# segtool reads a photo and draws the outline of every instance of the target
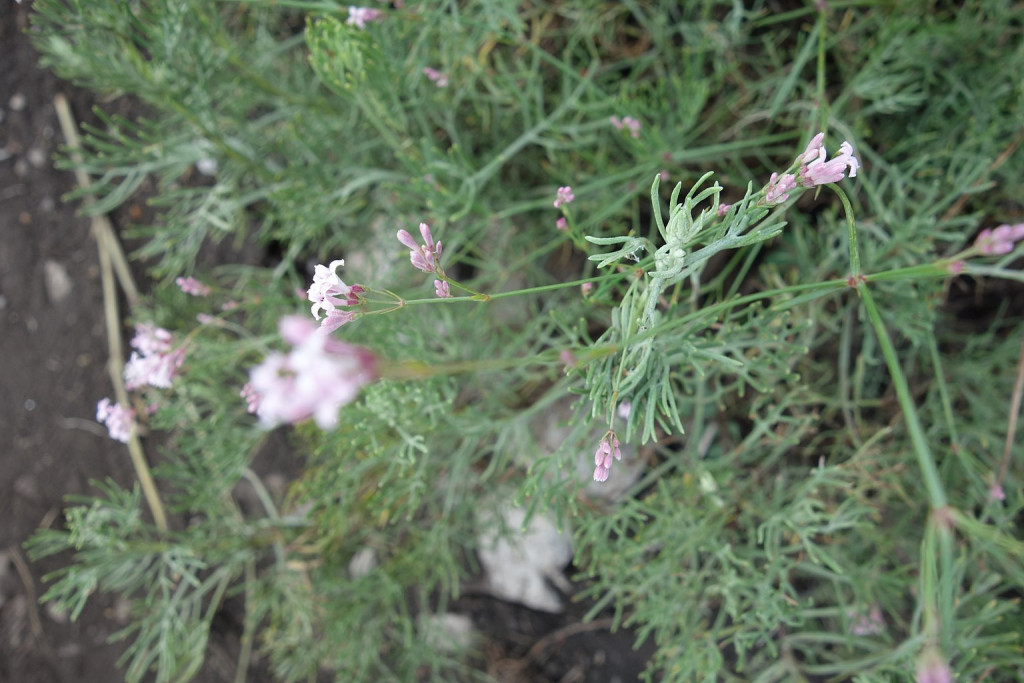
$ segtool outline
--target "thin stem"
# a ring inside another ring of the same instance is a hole
[[[1012,448],[1015,437],[1018,418],[1024,393],[1024,336],[1022,336],[1019,358],[1009,414],[1006,439],[998,473],[996,484],[1001,486],[1007,471],[1011,455]]]
[[[123,271],[121,281],[130,302],[139,297],[134,284],[127,272],[127,267],[109,221],[104,217],[97,216],[92,219],[92,232],[97,244],[100,267],[109,355],[109,370],[117,402],[126,406],[130,404],[123,379],[123,349],[121,343],[120,321],[114,277],[115,262],[119,262]],[[131,461],[157,528],[164,532],[168,529],[167,518],[136,431],[133,427],[127,444]],[[58,94],[55,104],[63,132],[76,162],[80,161],[79,153],[80,143],[67,101]],[[87,175],[79,169],[76,173],[77,180],[83,190],[89,191],[91,183]],[[91,203],[94,199],[87,197],[86,202]],[[115,258],[114,253],[120,254],[120,258]]]
[[[848,237],[851,267],[851,274],[856,279],[860,277],[860,266],[859,253],[857,245],[857,233],[853,210],[849,200],[845,192],[837,184],[830,184],[830,188],[838,195],[844,207],[848,230]]]
[[[944,508],[947,504],[947,499],[933,458],[924,435],[906,379],[887,331],[868,287],[858,281],[856,287],[876,334],[895,389],[912,444],[928,493],[930,504],[933,509]]]

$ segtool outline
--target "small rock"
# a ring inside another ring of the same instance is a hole
[[[419,629],[425,642],[438,651],[448,654],[464,651],[470,648],[477,639],[477,633],[469,616],[452,613],[443,614],[426,614],[420,615],[418,622]]]
[[[64,624],[68,623],[69,619],[69,612],[56,606],[53,602],[47,602],[44,606],[44,610],[50,619],[57,623]]]
[[[61,264],[51,259],[47,259],[44,263],[44,280],[46,292],[51,303],[55,304],[60,302],[69,296],[73,289],[73,285],[70,277],[65,267]]]
[[[10,99],[8,105],[12,111],[21,111],[25,109],[27,103],[27,99],[23,93],[15,93]]]
[[[16,494],[22,498],[31,499],[37,499],[39,496],[39,490],[38,481],[32,476],[27,474],[19,477],[15,480],[13,487]]]
[[[493,520],[483,519],[488,528],[478,537],[478,555],[487,575],[492,594],[499,598],[519,603],[536,610],[559,614],[565,609],[560,596],[549,584],[549,580],[567,593],[572,587],[561,571],[572,559],[571,535],[566,531],[559,531],[554,522],[542,514],[534,513],[525,531],[521,530],[525,515],[523,509],[508,506],[500,512],[509,533],[503,535]]]
[[[47,155],[44,150],[36,147],[32,147],[26,153],[26,159],[30,165],[36,168],[42,168],[47,162]]]
[[[354,555],[348,566],[348,571],[350,576],[353,580],[365,576],[378,566],[377,556],[375,550],[369,547],[363,547]]]

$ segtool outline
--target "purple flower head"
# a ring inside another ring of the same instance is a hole
[[[873,605],[867,612],[861,610],[853,609],[848,610],[847,615],[852,622],[850,626],[850,631],[853,635],[862,636],[867,636],[880,634],[884,632],[886,624],[881,608],[877,605]]]
[[[567,219],[563,216],[556,221],[556,228],[560,231],[566,231],[568,228]]]
[[[355,26],[359,29],[365,29],[367,23],[374,21],[382,21],[382,12],[377,9],[353,6],[349,6],[348,11],[348,17],[346,24]]]
[[[354,311],[340,309],[360,305],[359,294],[366,290],[360,285],[346,285],[336,273],[337,267],[344,265],[344,259],[331,261],[329,267],[319,264],[315,266],[313,281],[307,292],[307,299],[312,302],[311,313],[315,319],[320,320],[320,312],[326,315],[321,323],[322,328],[329,332],[358,317]]]
[[[136,335],[130,342],[131,346],[138,350],[131,354],[130,358],[124,369],[125,388],[135,390],[147,385],[162,388],[169,388],[183,363],[186,353],[184,346],[172,351],[171,333],[166,330],[147,323],[141,323],[136,326]]]
[[[130,343],[131,347],[135,348],[144,356],[153,355],[168,352],[171,348],[172,335],[168,330],[156,326],[151,323],[137,323],[136,328],[136,333]]]
[[[421,72],[439,88],[443,88],[449,85],[449,79],[448,75],[430,67],[425,67]]]
[[[916,683],[953,683],[953,674],[947,662],[940,652],[932,646],[927,649],[917,661],[916,670]]]
[[[147,385],[163,389],[170,388],[172,383],[185,359],[185,349],[182,347],[170,352],[145,356],[134,351],[124,369],[124,378],[126,390],[135,390]]]
[[[246,400],[247,406],[247,412],[252,413],[257,413],[260,405],[260,396],[253,387],[251,382],[247,382],[243,386],[239,394],[242,398]]]
[[[108,398],[103,398],[98,402],[96,418],[98,422],[102,423],[107,427],[110,437],[123,443],[128,443],[132,427],[134,423],[135,413],[134,409],[126,408],[118,403],[112,404]]]
[[[603,482],[607,480],[609,476],[613,458],[617,460],[621,460],[621,454],[620,445],[616,435],[613,431],[609,431],[601,441],[595,453],[595,463],[594,480],[598,482]]]
[[[788,192],[796,187],[796,177],[792,174],[785,174],[780,177],[778,173],[773,173],[768,184],[765,188],[765,201],[770,206],[785,202],[789,197]]]
[[[994,229],[986,229],[981,231],[975,241],[974,245],[981,253],[989,255],[1003,255],[1012,251],[1016,242],[1024,240],[1024,223],[1013,225],[1002,224]]]
[[[368,349],[344,343],[332,338],[312,322],[297,316],[283,318],[279,325],[281,336],[293,346],[289,354],[273,353],[251,371],[248,389],[242,389],[250,410],[255,406],[255,411],[265,428],[285,423],[296,423],[312,417],[321,428],[328,429],[337,426],[340,408],[355,399],[362,387],[377,378],[376,358]]]
[[[717,217],[724,217],[732,206],[732,204],[720,203],[716,212]]]
[[[174,281],[184,293],[194,296],[205,296],[209,295],[211,291],[210,287],[193,277],[184,278],[179,277]]]
[[[436,279],[434,280],[435,294],[438,298],[451,298],[450,287],[448,282],[446,281]]]
[[[627,128],[633,138],[639,137],[640,130],[642,129],[642,124],[636,119],[630,116],[627,116],[621,119],[615,115],[609,118],[611,123],[617,130],[622,130],[623,128]]]
[[[823,150],[824,133],[819,131],[809,142],[805,150],[796,160],[803,165],[810,163],[816,159]]]
[[[440,240],[435,244],[429,228],[426,223],[419,223],[419,229],[425,244],[421,245],[405,230],[399,230],[396,237],[402,244],[410,249],[410,260],[413,266],[424,272],[434,273],[439,266],[442,249]]]
[[[849,168],[848,177],[856,177],[859,166],[859,161],[853,154],[852,146],[847,140],[842,143],[837,154],[830,160],[826,160],[826,151],[816,135],[805,152],[799,159],[802,163],[799,173],[800,184],[806,187],[812,187],[824,184],[838,182],[846,176]]]
[[[575,198],[570,186],[558,187],[556,198],[553,204],[554,208],[559,208],[564,205],[571,203]]]

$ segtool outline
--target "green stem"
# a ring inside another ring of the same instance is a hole
[[[894,384],[898,400],[928,493],[930,504],[933,509],[941,509],[947,505],[947,499],[932,455],[926,441],[906,379],[887,331],[868,287],[858,282],[856,287],[877,336],[885,361]]]
[[[943,652],[951,652],[954,614],[953,553],[953,539],[952,520],[938,470],[925,438],[906,379],[887,331],[868,287],[858,281],[855,285],[874,329],[892,380],[929,498],[931,512],[922,545],[921,597],[925,622],[925,631],[932,639],[937,635]]]

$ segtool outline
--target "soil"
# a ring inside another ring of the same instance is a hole
[[[124,447],[110,439],[94,418],[98,399],[111,395],[98,258],[88,219],[76,215],[76,204],[60,200],[76,186],[72,172],[54,169],[53,156],[64,143],[53,104],[55,95],[65,93],[79,123],[97,120],[91,111],[96,96],[74,88],[38,66],[38,56],[26,34],[29,7],[6,0],[0,22],[0,254],[0,441],[4,446],[0,466],[0,683],[107,683],[125,678],[117,662],[126,644],[111,637],[128,625],[126,601],[110,596],[94,595],[76,622],[37,601],[46,588],[44,576],[69,562],[67,555],[31,563],[22,544],[36,529],[61,526],[67,496],[94,493],[90,481],[110,479],[130,488],[134,474]],[[482,668],[501,681],[636,681],[650,654],[650,646],[634,652],[632,633],[609,633],[607,620],[583,625],[584,605],[573,604],[565,615],[548,615],[486,597],[463,597],[454,607],[471,617],[484,638]],[[238,606],[228,606],[216,620],[204,667],[194,681],[233,681],[239,634]],[[141,110],[129,97],[101,103],[104,110],[129,116]],[[142,200],[111,215],[115,227],[125,225],[145,209]],[[286,466],[270,457],[259,464],[263,474],[288,474]],[[249,672],[249,681],[271,681],[258,662]],[[266,254],[249,254],[257,263]]]

